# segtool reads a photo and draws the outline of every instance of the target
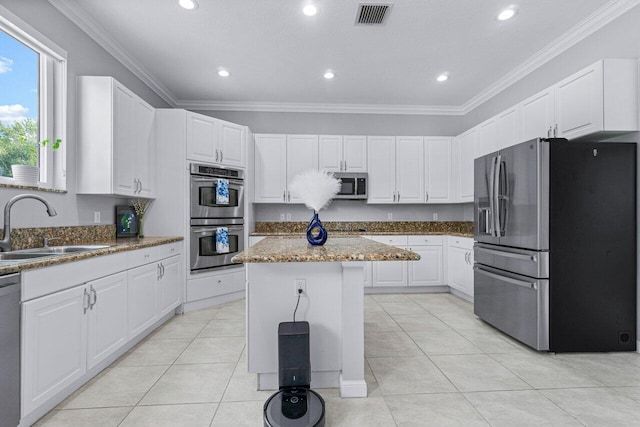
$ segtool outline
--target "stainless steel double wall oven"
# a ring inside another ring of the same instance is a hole
[[[190,270],[194,273],[240,265],[231,262],[231,258],[244,249],[244,170],[194,163],[190,166],[190,244]],[[228,230],[229,252],[218,252],[216,248],[216,234],[222,230]],[[228,203],[219,203],[217,198],[218,188],[222,179],[228,181]]]

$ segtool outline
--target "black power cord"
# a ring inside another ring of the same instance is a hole
[[[301,289],[297,289],[298,294],[296,306],[294,310],[293,316],[293,320],[294,324],[296,322],[295,318],[298,307],[300,300],[301,294],[302,296],[303,290]]]

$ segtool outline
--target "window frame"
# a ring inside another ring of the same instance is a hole
[[[51,144],[39,148],[39,181],[36,188],[66,191],[66,163],[68,142],[66,137],[67,95],[67,52],[0,4],[0,29],[39,54],[39,140],[48,139],[52,142],[59,138],[63,141],[59,149],[54,151]],[[11,178],[0,177],[0,183],[8,186],[15,185]]]

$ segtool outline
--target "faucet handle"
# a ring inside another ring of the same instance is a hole
[[[48,238],[46,237],[42,240],[44,240],[44,245],[42,246],[46,247],[49,246],[49,242],[55,240],[62,240],[62,238],[58,237],[54,237]]]

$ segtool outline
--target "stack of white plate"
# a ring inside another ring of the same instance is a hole
[[[27,165],[12,165],[12,169],[13,179],[16,184],[30,186],[36,186],[38,182],[39,178],[39,170],[37,166]]]

